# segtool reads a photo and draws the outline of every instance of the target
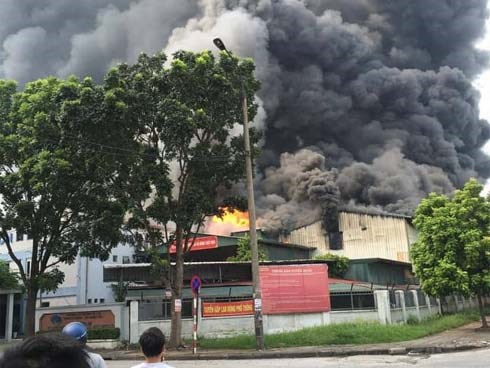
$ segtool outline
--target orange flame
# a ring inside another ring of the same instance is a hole
[[[225,207],[223,217],[214,216],[208,220],[208,223],[206,227],[206,232],[211,234],[218,235],[230,235],[231,232],[245,230],[249,228],[249,223],[248,212],[243,212],[226,208]]]
[[[232,210],[227,208],[224,210],[224,214],[221,218],[217,216],[213,216],[211,221],[215,223],[221,223],[226,224],[235,225],[239,227],[244,227],[244,228],[249,226],[249,221],[248,212],[243,212],[236,210]]]

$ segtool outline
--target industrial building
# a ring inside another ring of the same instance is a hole
[[[417,240],[417,232],[412,223],[410,217],[401,215],[359,211],[340,210],[334,216],[337,220],[325,221],[318,221],[309,225],[296,229],[287,234],[283,234],[280,239],[283,243],[294,243],[315,249],[315,255],[320,255],[326,253],[331,253],[347,257],[352,260],[377,258],[402,262],[410,262],[409,254],[410,246]]]
[[[352,259],[344,280],[332,279],[328,280],[329,296],[329,309],[337,319],[344,315],[344,311],[365,311],[374,319],[376,307],[375,292],[417,283],[414,279],[409,261],[409,247],[416,239],[416,232],[409,217],[394,215],[341,210],[326,221],[319,221],[284,234],[273,237],[259,230],[259,246],[264,252],[268,260],[263,266],[298,264],[317,264],[312,260],[316,254],[332,253],[345,256]],[[128,280],[130,284],[126,299],[128,303],[137,302],[140,322],[156,320],[167,321],[170,317],[170,306],[165,297],[165,289],[150,271],[151,265],[146,264],[132,246],[121,244],[112,250],[108,261],[78,257],[73,265],[60,264],[60,268],[65,274],[65,280],[55,293],[40,293],[37,312],[40,316],[51,311],[82,306],[89,308],[109,308],[115,300],[111,286],[121,280]],[[228,263],[228,258],[236,255],[239,240],[247,233],[243,231],[225,235],[197,234],[192,249],[185,256],[185,273],[188,278],[197,273],[204,280],[202,303],[239,303],[238,308],[246,308],[252,296],[250,267],[248,263]],[[17,236],[14,231],[11,236],[16,254],[28,271],[31,254],[31,240],[21,235]],[[182,303],[183,316],[191,314],[191,290],[185,287]],[[22,325],[23,299],[18,295],[14,304],[15,314]],[[9,256],[4,246],[0,248],[0,258],[8,262]],[[314,316],[316,323],[326,323],[323,312]],[[279,328],[274,321],[274,317],[269,317],[269,331]],[[161,253],[169,252],[171,260],[175,250],[162,248]],[[10,262],[11,269],[15,270],[14,262]],[[17,332],[22,333],[21,326]]]

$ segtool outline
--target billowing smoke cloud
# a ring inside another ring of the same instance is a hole
[[[257,76],[264,83],[259,98],[262,109],[255,123],[264,130],[263,152],[258,161],[257,202],[261,225],[266,228],[288,230],[318,219],[337,205],[361,207],[410,215],[422,197],[432,191],[448,193],[471,177],[486,178],[490,176],[490,160],[480,149],[490,136],[490,125],[479,118],[478,104],[479,96],[470,81],[488,65],[489,55],[473,46],[483,34],[487,13],[487,0],[191,0],[172,1],[152,0],[88,0],[76,3],[66,0],[5,0],[0,3],[0,76],[24,81],[51,74],[65,76],[69,74],[102,76],[108,67],[119,61],[134,61],[140,51],[152,53],[162,49],[169,53],[181,48],[194,50],[213,49],[212,39],[219,35],[237,55],[253,57],[257,64]]]
[[[258,207],[265,209],[260,220],[261,225],[271,229],[289,229],[302,224],[312,223],[320,218],[328,208],[338,206],[340,198],[339,188],[336,183],[337,173],[335,169],[328,171],[325,166],[325,156],[307,149],[303,149],[294,154],[285,153],[281,155],[279,167],[270,167],[265,170],[264,176],[260,182],[261,194],[258,201]]]

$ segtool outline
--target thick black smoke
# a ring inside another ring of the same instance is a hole
[[[24,81],[50,74],[65,76],[71,73],[101,77],[108,67],[119,61],[134,61],[139,52],[155,52],[163,48],[169,53],[179,49],[214,49],[211,39],[219,35],[238,55],[254,57],[257,64],[257,76],[264,82],[259,97],[262,109],[255,123],[264,130],[263,153],[259,160],[259,176],[257,180],[257,202],[262,226],[269,229],[290,229],[318,219],[326,211],[338,205],[364,207],[410,215],[422,197],[432,191],[447,193],[462,185],[470,177],[486,178],[490,177],[490,160],[480,149],[490,136],[490,125],[479,118],[478,104],[479,96],[470,81],[487,66],[489,55],[473,45],[484,33],[487,16],[487,0],[109,0],[89,0],[77,2],[65,0],[5,0],[0,3],[0,76]]]

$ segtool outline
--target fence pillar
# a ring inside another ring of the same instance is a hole
[[[432,313],[432,307],[430,297],[426,294],[424,294],[425,299],[429,314],[431,315]]]
[[[390,304],[388,290],[375,290],[374,292],[377,308],[379,322],[384,325],[392,323],[391,314]]]
[[[442,315],[442,305],[441,300],[440,298],[436,298],[438,309],[439,316],[440,315]]]
[[[200,296],[198,299],[198,310],[197,317],[198,327],[201,323],[202,319],[202,313],[203,309],[202,300]]]
[[[408,322],[407,321],[407,313],[405,300],[404,291],[402,290],[396,290],[395,293],[398,294],[399,299],[400,301],[400,305],[402,309],[402,312],[404,323]]]
[[[458,296],[455,294],[454,293],[453,297],[455,304],[455,311],[456,313],[460,311]]]
[[[418,295],[417,290],[410,290],[411,294],[412,293],[416,310],[416,315],[418,320],[421,321],[420,308],[418,297]]]
[[[136,300],[132,300],[130,303],[130,343],[134,344],[138,343],[139,337],[139,306],[139,302]]]
[[[12,341],[13,323],[14,298],[15,294],[13,293],[8,293],[7,296],[6,316],[5,333],[5,339],[8,341]]]

